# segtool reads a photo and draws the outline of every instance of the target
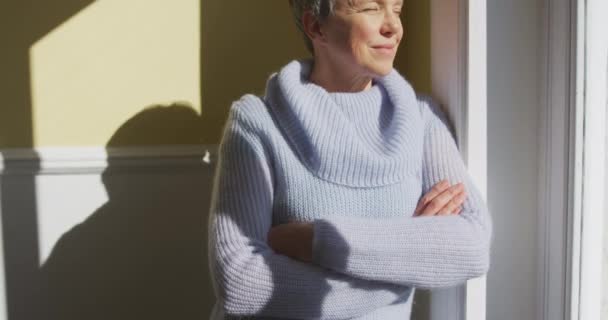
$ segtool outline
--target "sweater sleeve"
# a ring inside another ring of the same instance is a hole
[[[365,314],[378,308],[402,301],[411,292],[412,288],[375,281],[355,278],[308,263],[304,263],[276,253],[267,244],[267,234],[271,226],[274,183],[271,158],[265,150],[259,134],[243,111],[233,105],[224,128],[222,140],[219,147],[218,162],[214,177],[208,224],[208,255],[213,288],[218,300],[222,300],[225,315],[234,316],[255,315],[269,317],[284,317],[306,319],[347,319]]]
[[[481,276],[488,271],[490,264],[490,248],[492,233],[491,217],[482,197],[468,173],[450,130],[448,129],[446,117],[430,99],[423,99],[419,101],[425,126],[422,177],[422,195],[426,194],[432,186],[443,179],[447,179],[452,183],[464,182],[467,198],[459,215],[439,216],[422,216],[412,217],[412,213],[408,213],[402,217],[383,219],[374,219],[358,217],[332,216],[314,220],[313,253],[313,263],[350,276],[424,288],[450,287],[461,284],[469,279]]]

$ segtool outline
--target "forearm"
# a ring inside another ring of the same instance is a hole
[[[489,228],[467,217],[455,216],[436,216],[428,217],[385,219],[378,220],[348,217],[332,217],[316,220],[314,226],[313,263],[358,278],[425,288],[447,287],[457,285],[467,280],[485,274],[489,267]]]
[[[347,319],[363,315],[378,308],[393,303],[409,293],[412,289],[392,284],[354,278],[328,269],[294,260],[286,256],[274,253],[271,249],[259,244],[254,246],[242,245],[228,247],[223,245],[210,248],[213,277],[224,301],[226,313],[235,316],[245,316],[250,315],[307,319],[323,317],[325,319]]]

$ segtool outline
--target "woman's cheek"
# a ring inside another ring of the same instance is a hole
[[[355,55],[357,61],[361,62],[365,61],[365,59],[367,55],[367,51],[368,49],[363,45],[365,44],[360,44],[360,45],[356,47],[354,55]]]
[[[364,34],[360,33],[355,33],[351,39],[351,49],[354,54],[359,57],[363,54],[366,49],[367,51],[368,43],[367,39]]]

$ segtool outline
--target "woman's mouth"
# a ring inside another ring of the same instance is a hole
[[[394,45],[382,45],[378,46],[372,46],[373,49],[380,54],[391,55],[394,53],[396,46]]]

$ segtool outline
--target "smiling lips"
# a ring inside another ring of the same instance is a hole
[[[395,48],[395,45],[393,44],[386,44],[388,45],[373,46],[372,48],[381,53],[386,54],[392,54]]]
[[[373,46],[373,48],[383,48],[390,49],[394,48],[395,45],[393,44],[385,44],[387,45],[383,45]]]

